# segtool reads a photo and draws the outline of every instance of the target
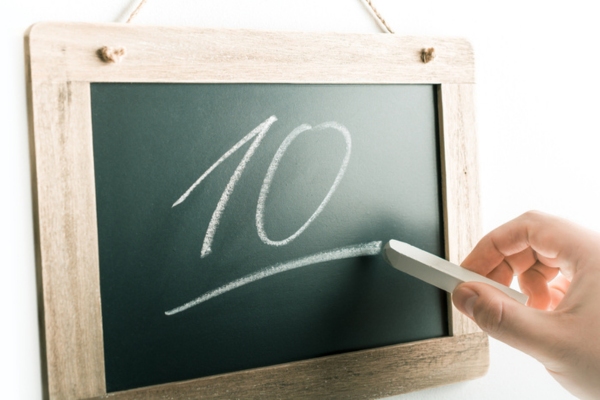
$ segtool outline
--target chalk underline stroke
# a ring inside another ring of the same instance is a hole
[[[277,274],[299,268],[315,264],[331,261],[363,256],[372,256],[380,253],[382,241],[373,241],[371,242],[348,246],[328,251],[318,253],[308,256],[286,262],[278,263],[263,269],[255,273],[247,275],[208,292],[197,298],[180,306],[164,312],[168,316],[176,314],[191,308],[208,300],[245,285],[268,277]]]

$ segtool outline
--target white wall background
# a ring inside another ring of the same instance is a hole
[[[538,209],[564,216],[600,231],[600,168],[598,112],[600,108],[599,52],[600,26],[595,1],[572,0],[568,2],[509,0],[501,2],[425,0],[412,1],[376,0],[378,8],[398,34],[460,36],[472,41],[476,54],[477,87],[476,107],[478,120],[484,227],[487,231],[529,209]],[[4,0],[0,6],[0,183],[2,190],[0,198],[0,384],[3,399],[36,399],[41,397],[41,389],[33,241],[27,119],[23,48],[23,34],[29,25],[39,21],[119,22],[132,7],[131,0],[76,1],[72,0]],[[379,28],[359,0],[170,0],[150,0],[134,23],[260,29],[359,32],[378,32]],[[488,375],[481,379],[409,394],[405,399],[570,399],[570,395],[554,382],[534,360],[492,339],[491,344],[491,366]]]

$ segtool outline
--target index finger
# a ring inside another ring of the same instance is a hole
[[[523,252],[529,248],[533,251],[535,258],[541,263],[547,266],[560,269],[564,276],[572,277],[578,267],[582,248],[587,247],[589,251],[597,252],[598,235],[564,219],[539,212],[530,211],[492,231],[484,237],[462,263],[463,267],[486,276],[498,266],[511,257]],[[520,274],[535,264],[530,262],[530,265],[519,265],[516,272]],[[590,246],[591,242],[595,242],[596,246]]]

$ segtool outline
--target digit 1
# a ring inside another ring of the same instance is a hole
[[[182,203],[189,195],[214,169],[235,152],[248,141],[255,137],[253,142],[236,168],[222,194],[213,213],[204,238],[201,253],[201,258],[204,258],[212,252],[211,246],[222,215],[225,209],[229,199],[234,190],[236,185],[248,163],[273,123],[278,120],[275,116],[271,116],[243,138],[217,160],[210,168],[206,170],[182,196],[171,206],[174,207]]]

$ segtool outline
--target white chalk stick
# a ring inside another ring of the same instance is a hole
[[[410,275],[448,292],[452,292],[460,283],[474,281],[488,284],[498,289],[512,298],[523,304],[527,304],[528,296],[483,276],[452,263],[444,259],[415,247],[403,242],[395,240],[390,240],[384,247],[382,251],[384,258],[390,265],[399,270]]]

